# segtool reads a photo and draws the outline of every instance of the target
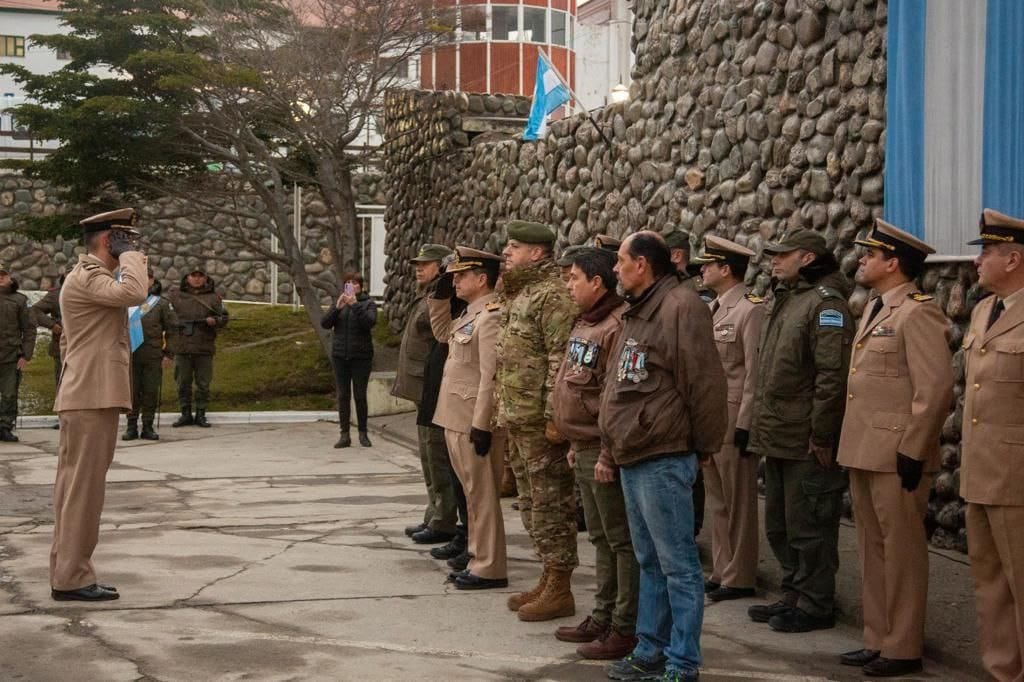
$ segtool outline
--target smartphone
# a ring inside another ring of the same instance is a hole
[[[346,282],[344,285],[344,291],[345,295],[350,296],[354,294],[354,286],[352,282]]]

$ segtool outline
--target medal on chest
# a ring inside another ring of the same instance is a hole
[[[638,384],[649,376],[646,367],[647,353],[645,347],[641,346],[635,339],[629,337],[624,344],[621,352],[617,374],[618,381],[628,380]]]
[[[586,340],[580,338],[574,337],[570,339],[568,349],[568,357],[574,373],[578,373],[582,368],[596,369],[598,363],[600,352],[600,348],[596,342]]]

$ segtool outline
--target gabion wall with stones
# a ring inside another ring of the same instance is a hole
[[[389,301],[405,304],[416,286],[404,261],[427,240],[495,248],[503,241],[502,224],[513,217],[540,220],[558,228],[560,246],[582,243],[599,232],[620,236],[642,229],[692,231],[695,245],[711,230],[758,250],[768,240],[795,226],[821,231],[851,277],[858,259],[853,243],[882,211],[885,134],[886,2],[872,0],[636,0],[633,45],[636,61],[628,103],[611,105],[593,114],[596,125],[584,115],[553,123],[543,140],[475,139],[459,128],[469,109],[467,96],[456,93],[395,93],[385,111]],[[963,506],[957,495],[963,384],[962,358],[957,353],[957,407],[943,428],[942,471],[935,481],[928,521],[935,545],[964,549]],[[958,348],[972,303],[980,296],[969,263],[930,266],[921,287],[933,294],[952,320],[952,348]],[[748,273],[748,282],[761,294],[768,288],[768,272],[761,262]],[[850,299],[856,315],[863,310],[868,293],[859,288]],[[401,327],[404,304],[389,308],[393,328]]]
[[[189,213],[178,202],[159,200],[138,207],[144,246],[157,277],[166,289],[176,287],[186,270],[199,263],[215,281],[218,289],[227,299],[264,302],[271,301],[272,276],[270,263],[260,254],[225,239],[222,229],[234,219],[224,213],[213,217],[208,225],[193,217],[182,217]],[[47,243],[34,242],[14,231],[18,215],[52,215],[65,210],[56,195],[43,181],[28,179],[16,173],[0,174],[0,261],[9,266],[23,289],[48,289],[63,271],[75,263],[84,249],[79,241],[67,241],[59,238]],[[303,192],[303,248],[307,271],[324,290],[322,298],[325,305],[338,286],[331,269],[332,257],[325,244],[327,206],[316,193]],[[382,205],[386,199],[380,176],[360,175],[354,178],[358,203]],[[277,283],[279,302],[291,302],[293,289],[290,277],[281,267]],[[264,230],[265,236],[260,241],[262,248],[270,250],[269,230]],[[246,227],[259,233],[260,225],[252,220]]]

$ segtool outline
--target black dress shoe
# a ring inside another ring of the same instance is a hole
[[[705,593],[709,593],[720,588],[722,584],[715,582],[709,580],[705,581],[704,588]]]
[[[801,633],[824,629],[829,629],[835,626],[834,615],[822,616],[814,616],[798,608],[794,607],[783,613],[773,616],[768,622],[771,629],[778,632],[795,633]]]
[[[786,612],[793,606],[786,602],[781,600],[771,604],[759,604],[748,607],[748,615],[753,622],[765,623],[769,622],[772,617]]]
[[[450,567],[458,571],[465,570],[469,562],[471,557],[467,550],[457,556],[450,559],[446,562]]]
[[[0,430],[0,441],[5,442],[19,442],[19,438],[15,435],[14,435],[10,429],[5,428]]]
[[[859,650],[847,652],[840,655],[840,663],[843,665],[861,667],[877,659],[880,655],[880,650],[861,649]]]
[[[405,527],[404,532],[409,537],[417,533],[427,529],[427,524],[423,523],[419,524]]]
[[[469,573],[457,576],[454,582],[456,589],[463,590],[499,589],[508,587],[508,582],[507,578],[493,579],[479,577]]]
[[[94,584],[74,590],[61,590],[51,589],[51,598],[58,601],[102,601],[119,599],[120,595],[117,591],[106,589],[96,584]]]
[[[440,547],[432,548],[429,553],[434,559],[445,560],[456,557],[466,551],[466,541],[457,535],[456,537],[446,544]]]
[[[468,570],[464,569],[465,570],[452,571],[448,573],[447,582],[454,582],[458,578],[469,574]]]
[[[754,588],[739,588],[722,586],[706,594],[710,600],[715,602],[754,597],[756,593]]]
[[[410,537],[416,544],[439,544],[448,542],[454,538],[455,534],[427,528],[414,534]]]
[[[907,675],[921,672],[923,668],[921,659],[892,659],[883,657],[879,657],[862,668],[865,675],[873,677],[894,677]]]

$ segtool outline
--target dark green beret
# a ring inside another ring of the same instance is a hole
[[[556,239],[556,232],[550,227],[541,223],[515,220],[508,223],[506,227],[507,235],[508,239],[530,244],[552,244]]]

